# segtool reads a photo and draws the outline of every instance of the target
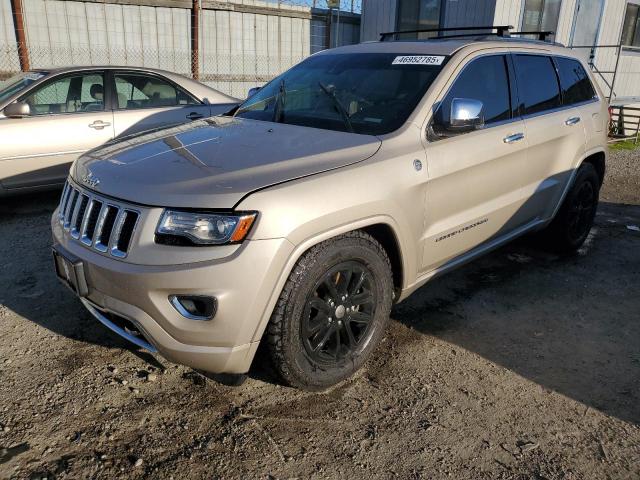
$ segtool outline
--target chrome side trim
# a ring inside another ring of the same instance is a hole
[[[476,258],[482,256],[491,251],[496,249],[520,236],[537,228],[545,224],[545,220],[537,218],[515,229],[500,236],[486,241],[466,253],[454,258],[446,263],[421,275],[409,288],[416,288],[432,278],[439,276],[467,263]]]
[[[148,342],[129,333],[114,323],[110,320],[88,300],[81,298],[81,301],[85,307],[95,318],[112,331],[132,343],[153,353],[157,353],[157,349]]]

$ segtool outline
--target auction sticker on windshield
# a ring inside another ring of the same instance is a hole
[[[401,64],[408,65],[441,65],[445,57],[443,56],[414,55],[415,56],[396,56],[391,65],[397,65]]]

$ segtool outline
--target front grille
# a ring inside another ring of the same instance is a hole
[[[59,220],[63,227],[71,236],[86,246],[102,253],[106,253],[115,257],[122,258],[127,256],[140,213],[136,211],[122,206],[92,193],[84,192],[67,182],[64,187],[60,203],[59,214]]]

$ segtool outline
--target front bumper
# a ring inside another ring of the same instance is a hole
[[[63,230],[54,211],[52,222],[53,240],[57,248],[68,252],[82,261],[89,293],[82,300],[89,311],[105,325],[129,340],[122,329],[112,328],[104,319],[108,320],[108,314],[114,314],[133,323],[149,345],[171,361],[202,370],[219,373],[247,373],[261,337],[260,324],[282,271],[293,249],[292,244],[284,239],[246,241],[232,254],[224,258],[187,264],[180,263],[180,247],[175,247],[176,265],[139,265],[108,257],[85,247]],[[182,316],[170,303],[169,297],[176,294],[213,296],[218,299],[218,309],[213,319],[205,321],[190,320]]]

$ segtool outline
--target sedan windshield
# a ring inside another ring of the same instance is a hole
[[[242,104],[234,115],[239,117],[362,134],[377,135],[393,132],[403,124],[419,102],[442,68],[443,57],[422,56],[406,57],[399,54],[379,53],[355,54],[322,54],[309,58],[273,80]],[[436,64],[425,64],[424,59],[429,59]],[[397,61],[413,57],[414,61]]]
[[[46,72],[26,72],[17,75],[5,80],[0,80],[0,103],[17,93],[23,90],[33,83],[46,75]]]

